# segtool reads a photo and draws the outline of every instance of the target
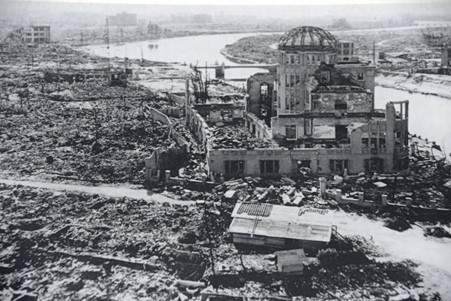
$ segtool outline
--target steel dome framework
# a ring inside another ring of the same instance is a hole
[[[292,29],[281,36],[278,45],[278,50],[289,50],[312,51],[322,51],[335,50],[338,42],[334,35],[329,32],[317,27],[309,26],[303,26]]]

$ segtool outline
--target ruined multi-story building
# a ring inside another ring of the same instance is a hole
[[[196,91],[190,91],[187,80],[186,115],[186,125],[206,148],[208,169],[211,176],[217,179],[222,176],[226,178],[248,176],[274,177],[283,175],[292,176],[301,175],[307,167],[315,174],[335,174],[367,172],[395,172],[407,170],[409,159],[408,136],[408,101],[388,102],[385,111],[374,108],[375,66],[355,59],[354,45],[350,42],[340,44],[332,34],[317,27],[299,27],[288,32],[280,38],[277,73],[259,73],[249,78],[245,109],[231,104],[221,106],[208,99],[201,107],[193,101]]]
[[[24,29],[22,38],[24,42],[29,43],[49,43],[51,39],[50,26],[31,26]]]

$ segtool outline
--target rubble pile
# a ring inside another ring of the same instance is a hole
[[[165,125],[160,125],[148,118],[140,117],[139,110],[139,101],[128,101],[126,107],[119,101],[80,103],[78,108],[74,103],[47,102],[33,106],[33,111],[26,115],[13,115],[0,119],[1,163],[3,172],[15,175],[47,175],[52,174],[63,178],[86,181],[143,183],[144,178],[144,158],[151,155],[153,147],[169,146],[174,142],[169,137],[169,128]]]
[[[276,260],[273,254],[261,255],[247,255],[231,250],[227,259],[222,260],[215,273],[207,271],[210,286],[205,290],[230,296],[235,296],[239,295],[248,297],[269,296],[276,298],[302,296],[303,300],[358,300],[376,298],[383,300],[394,298],[418,300],[429,300],[431,297],[430,293],[416,288],[422,278],[414,269],[416,265],[410,261],[396,262],[379,262],[369,258],[379,255],[374,245],[360,237],[351,237],[333,241],[330,249],[322,250],[318,255],[318,259],[314,258],[305,261],[302,275],[282,275],[275,272],[275,266]]]
[[[0,214],[2,239],[1,243],[0,260],[2,272],[0,278],[0,299],[7,300],[8,293],[22,291],[38,296],[40,300],[70,299],[79,300],[116,297],[121,299],[146,297],[146,300],[162,300],[168,298],[177,273],[172,264],[174,250],[185,248],[185,245],[178,242],[184,232],[196,232],[200,224],[201,211],[195,207],[184,207],[176,205],[160,205],[145,201],[122,198],[109,198],[97,195],[69,192],[56,192],[47,190],[0,184],[0,197],[2,209]]]
[[[326,299],[332,297],[347,300],[374,297],[386,298],[421,291],[417,289],[413,290],[421,280],[418,274],[412,271],[415,266],[409,262],[376,262],[372,258],[379,256],[373,244],[358,237],[334,240],[330,247],[304,266],[304,273],[299,276],[279,275],[275,272],[273,255],[264,255],[264,270],[258,272],[255,259],[245,258],[241,269],[236,265],[242,255],[229,241],[227,228],[231,221],[231,214],[237,198],[244,197],[239,188],[250,183],[239,180],[228,182],[201,196],[197,206],[184,206],[123,198],[114,198],[70,192],[61,192],[18,186],[0,185],[2,233],[0,260],[3,273],[0,279],[2,298],[9,300],[12,294],[25,293],[38,300],[64,299],[83,300],[87,298],[142,298],[146,300],[200,300],[202,294],[207,294],[221,284],[220,292],[250,296],[257,294],[269,296],[304,296],[308,300]],[[224,193],[230,187],[240,192],[235,195]],[[340,258],[335,260],[325,260],[325,253],[329,258]]]
[[[211,125],[210,130],[212,134],[210,141],[213,149],[225,149],[238,148],[250,150],[257,148],[264,148],[277,147],[276,143],[270,140],[260,139],[253,137],[253,136],[244,125],[243,123],[235,123],[231,124],[221,124]]]
[[[154,94],[144,87],[130,81],[126,87],[110,86],[105,76],[106,59],[91,56],[57,44],[37,46],[30,48],[17,41],[11,41],[18,45],[16,52],[3,57],[6,65],[0,66],[0,160],[3,175],[12,176],[32,176],[50,179],[111,183],[126,182],[140,184],[144,183],[144,158],[151,156],[154,147],[167,147],[176,143],[171,139],[169,127],[154,120],[147,110],[148,106],[158,109],[172,108],[167,99]],[[88,76],[81,81],[61,80],[48,80],[43,76],[48,70],[58,75],[65,74]],[[177,125],[175,130],[186,137],[191,138],[183,124],[183,118],[173,118],[173,123]],[[119,64],[113,60],[111,64]]]

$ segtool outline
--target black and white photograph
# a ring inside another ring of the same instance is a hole
[[[358,301],[451,301],[451,0],[11,0],[0,0],[0,301]]]

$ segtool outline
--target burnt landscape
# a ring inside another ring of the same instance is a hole
[[[395,18],[389,10],[371,22],[351,17],[354,7],[344,9],[332,20],[314,21],[304,11],[305,21],[293,17],[242,18],[250,7],[243,7],[241,14],[225,7],[189,6],[198,13],[186,12],[184,6],[108,5],[92,4],[90,15],[86,4],[23,2],[6,2],[0,34],[0,300],[435,300],[451,300],[451,272],[451,171],[447,117],[451,95],[450,21],[439,10],[448,4],[433,4],[429,15],[418,13],[418,6],[401,6],[411,11],[411,17]],[[315,5],[308,12],[319,15]],[[62,26],[61,16],[66,16],[68,22]],[[440,21],[426,23],[433,16]],[[276,5],[273,17],[280,12]]]

